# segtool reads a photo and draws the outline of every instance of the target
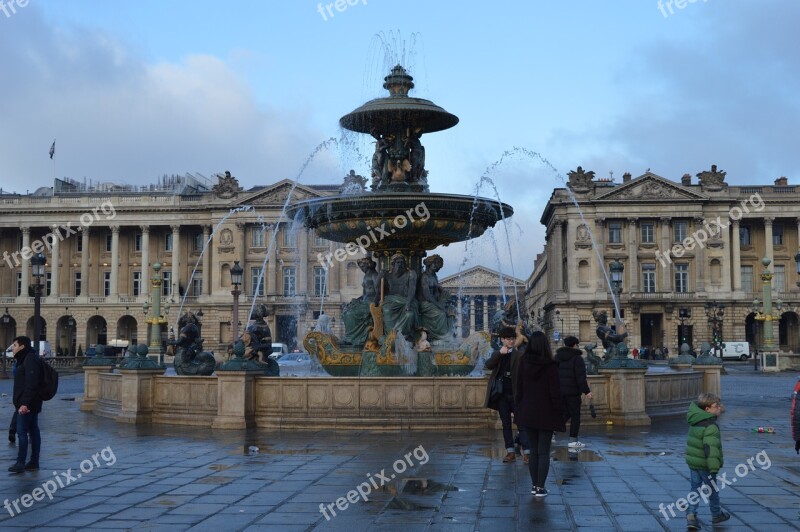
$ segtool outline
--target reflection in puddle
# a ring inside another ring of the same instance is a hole
[[[438,507],[445,492],[454,491],[460,491],[459,488],[449,484],[443,484],[430,479],[418,478],[409,478],[401,480],[399,484],[392,483],[387,486],[382,486],[383,491],[387,491],[394,496],[388,504],[388,508],[413,511],[418,510],[433,509]]]
[[[673,454],[671,451],[610,451],[606,451],[606,454],[616,456],[633,456],[637,457],[654,456],[665,456]]]
[[[597,452],[587,449],[575,450],[571,450],[565,447],[557,447],[552,451],[551,455],[554,461],[559,461],[566,462],[570,461],[575,462],[591,462],[602,461],[603,459]]]

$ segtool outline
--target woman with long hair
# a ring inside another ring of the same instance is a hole
[[[545,484],[549,471],[551,439],[554,431],[565,432],[564,411],[559,382],[558,363],[554,361],[552,352],[547,338],[544,333],[538,331],[531,334],[525,351],[521,359],[517,376],[517,385],[514,387],[517,425],[527,432],[531,453],[529,467],[532,483],[531,493],[538,497],[544,497],[548,494]]]

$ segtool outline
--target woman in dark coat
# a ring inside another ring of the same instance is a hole
[[[517,412],[517,422],[521,429],[526,431],[531,449],[529,467],[532,483],[532,493],[537,497],[544,497],[548,494],[544,486],[549,472],[551,439],[554,431],[565,432],[563,401],[560,392],[558,365],[554,360],[546,335],[537,331],[531,335],[526,349],[521,359],[517,375],[517,383],[514,389]]]

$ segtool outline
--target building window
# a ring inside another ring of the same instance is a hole
[[[786,285],[785,282],[785,266],[781,265],[774,265],[772,284],[772,292],[783,293],[785,290]]]
[[[44,294],[45,296],[49,296],[51,295],[52,287],[52,272],[46,272],[45,275],[45,289]]]
[[[646,222],[641,224],[641,243],[654,243],[654,223]]]
[[[22,293],[22,274],[21,272],[17,272],[17,296],[20,296]]]
[[[202,251],[205,241],[204,243],[203,234],[201,233],[197,233],[194,235],[193,244],[193,251],[198,252]]]
[[[80,272],[74,272],[74,294],[76,297],[82,295],[82,280]]]
[[[753,266],[741,266],[741,280],[742,290],[746,293],[753,293]]]
[[[313,246],[316,247],[327,247],[329,242],[329,241],[323,238],[322,238],[315,234],[313,242]]]
[[[745,246],[751,246],[751,234],[749,226],[740,226],[739,231],[739,237],[740,245]]]
[[[314,267],[314,296],[319,297],[326,295],[327,290],[326,289],[327,280],[326,279],[326,270],[322,267]]]
[[[141,272],[136,270],[133,274],[133,278],[132,295],[135,296],[139,296],[141,293]]]
[[[283,267],[283,292],[285,296],[294,296],[296,292],[296,269],[293,265],[292,267]]]
[[[622,222],[609,222],[609,243],[613,244],[616,243],[622,243]]]
[[[173,237],[172,233],[166,233],[164,243],[165,241],[164,250],[167,251],[172,251],[173,247]]]
[[[656,290],[656,269],[655,264],[642,264],[642,286],[643,292],[650,293],[654,293]]]
[[[287,226],[284,226],[283,231],[283,246],[286,247],[292,248],[296,247],[297,231],[291,229]]]
[[[251,267],[251,294],[254,296],[263,296],[265,292],[264,291],[264,281],[263,276],[260,280],[261,268],[259,267]],[[255,289],[258,287],[258,290]]]
[[[688,264],[675,264],[675,293],[686,293],[689,291],[688,286],[688,272],[689,268]]]
[[[83,239],[82,237],[76,239],[76,251],[77,253],[81,253],[83,250]]]
[[[196,297],[202,295],[202,278],[193,278],[190,287],[191,291],[190,295]],[[203,272],[197,272],[198,276]]]
[[[108,233],[110,234],[106,234],[105,245],[105,251],[108,252],[112,251],[112,234]]]
[[[141,252],[142,250],[142,233],[136,233],[134,236],[134,251],[137,252]]]
[[[674,242],[682,243],[686,238],[687,234],[688,226],[687,222],[683,221],[679,221],[673,223],[674,231]]]
[[[783,228],[783,224],[773,224],[772,233],[772,242],[774,246],[783,245],[783,235],[784,233]]]
[[[103,272],[103,296],[111,296],[111,272],[105,271],[107,272]]]
[[[170,296],[172,293],[172,282],[171,277],[172,271],[162,271],[161,275],[162,277],[162,296]]]
[[[251,247],[257,248],[261,248],[265,247],[265,232],[263,228],[259,227],[253,227],[251,234]]]

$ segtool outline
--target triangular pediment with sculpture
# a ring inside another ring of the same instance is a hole
[[[594,202],[626,200],[649,201],[698,201],[707,200],[708,196],[698,193],[670,180],[647,171],[642,175],[595,197]]]
[[[499,289],[501,282],[501,274],[494,270],[479,265],[470,268],[462,272],[445,277],[440,280],[440,285],[455,294],[459,287],[490,287]],[[519,285],[524,286],[524,281],[512,278],[511,276],[504,274],[502,276],[503,285],[507,287],[513,286],[515,282]]]
[[[242,195],[236,200],[236,205],[265,205],[282,207],[291,193],[291,199],[289,203],[294,203],[299,201],[326,196],[315,189],[302,185],[294,186],[294,182],[290,180],[286,179],[273,185],[257,191]]]

